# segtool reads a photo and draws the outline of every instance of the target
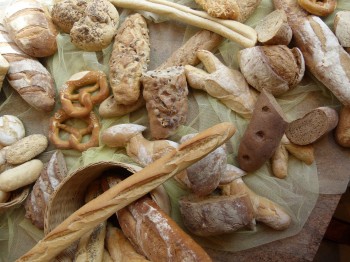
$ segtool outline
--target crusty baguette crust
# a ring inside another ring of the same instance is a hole
[[[200,133],[193,138],[180,145],[178,149],[175,149],[153,163],[131,176],[125,179],[76,211],[50,232],[30,250],[17,261],[48,261],[54,257],[87,232],[112,215],[122,208],[148,193],[168,179],[186,168],[217,148],[230,138],[235,132],[235,127],[229,123],[221,123],[210,128]],[[59,193],[61,188],[66,185],[62,182],[60,188],[54,192],[56,196]],[[53,201],[55,196],[50,199]],[[46,213],[49,214],[50,210]]]
[[[343,48],[334,34],[328,26],[318,17],[310,15],[308,16],[306,12],[299,7],[296,0],[274,0],[275,7],[278,9],[283,9],[287,15],[289,24],[292,28],[295,44],[301,51],[304,57],[306,65],[310,72],[332,92],[339,100],[343,105],[350,105],[350,56]]]
[[[343,107],[340,111],[339,116],[339,120],[337,128],[336,127],[335,137],[338,144],[344,147],[350,147],[350,107]]]

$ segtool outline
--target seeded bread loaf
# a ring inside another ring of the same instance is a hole
[[[338,123],[338,114],[336,110],[332,108],[328,107],[319,107],[312,110],[306,114],[304,116],[289,123],[286,131],[286,135],[291,142],[298,145],[307,145],[313,143],[336,127]]]

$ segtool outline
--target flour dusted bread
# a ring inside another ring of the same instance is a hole
[[[334,20],[334,32],[340,43],[349,53],[350,49],[350,11],[340,11],[336,13]]]
[[[267,160],[269,160],[279,145],[288,123],[281,108],[273,96],[263,89],[257,101],[252,118],[247,127],[241,140],[238,151],[238,159],[239,167],[245,171],[249,172],[253,172],[260,168]]]
[[[140,81],[141,75],[147,71],[150,55],[150,47],[148,27],[145,19],[140,14],[136,13],[128,16],[121,26],[120,26],[114,39],[113,49],[109,63],[110,68],[109,79],[111,87],[113,92],[114,98],[118,104],[127,105],[133,105],[138,101],[141,93],[141,85]]]
[[[185,123],[187,119],[188,103],[188,88],[184,68],[181,66],[176,66],[161,70],[148,71],[144,74],[141,79],[144,87],[143,96],[146,102],[146,108],[147,108],[150,125],[151,136],[156,139],[160,139],[167,138],[175,132],[179,126]]]
[[[274,0],[275,9],[283,9],[286,13],[288,18],[288,22],[292,29],[294,42],[295,46],[299,48],[303,55],[307,69],[335,95],[342,104],[346,105],[350,105],[350,69],[350,56],[339,43],[338,40],[330,28],[319,17],[310,15],[301,8],[296,1]]]
[[[112,41],[116,33],[119,22],[119,14],[117,10],[109,1],[105,0],[93,0],[88,2],[86,8],[82,17],[78,21],[74,23],[70,31],[71,41],[74,45],[86,51],[100,51],[108,46]]]
[[[37,60],[31,57],[18,48],[16,44],[12,41],[4,27],[0,23],[0,54],[6,59],[9,64],[9,68],[7,76],[7,79],[9,83],[29,105],[39,110],[51,112],[55,104],[55,90],[54,81],[51,75],[45,67]]]
[[[337,112],[335,109],[328,107],[319,107],[312,110],[306,114],[304,116],[289,123],[286,131],[286,135],[291,142],[298,145],[307,145],[312,143],[316,141],[324,135],[331,131],[337,126],[339,117]]]
[[[8,5],[5,11],[4,22],[6,28],[10,36],[21,50],[22,50],[27,54],[33,57],[46,57],[54,54],[57,50],[56,35],[57,37],[58,32],[47,9],[37,0],[15,0]]]

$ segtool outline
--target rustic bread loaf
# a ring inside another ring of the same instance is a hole
[[[319,107],[312,110],[306,114],[304,116],[289,123],[286,131],[286,135],[291,142],[298,145],[307,145],[313,143],[332,130],[337,126],[338,122],[338,114],[336,110],[332,108],[328,107]]]
[[[105,0],[93,0],[88,2],[86,8],[82,17],[78,21],[74,23],[70,31],[71,41],[74,45],[86,51],[100,51],[108,46],[112,41],[116,33],[119,22],[119,14],[116,8],[109,1]]]
[[[342,104],[346,105],[350,105],[350,69],[350,56],[339,43],[336,37],[330,28],[318,17],[309,15],[303,10],[301,8],[296,1],[274,0],[275,7],[278,9],[283,9],[287,14],[289,25],[292,27],[294,43],[301,51],[305,60],[305,63],[309,71],[335,95]]]
[[[46,57],[54,54],[57,50],[56,37],[58,33],[49,13],[47,9],[37,0],[17,0],[10,3],[5,10],[4,20],[4,24],[12,40],[16,43],[19,48],[27,54],[33,57]]]
[[[140,14],[136,13],[127,17],[123,23],[119,28],[114,39],[113,50],[109,62],[110,71],[109,74],[109,79],[113,94],[117,104],[128,105],[134,105],[138,100],[141,93],[141,87],[140,78],[147,70],[150,57],[150,47],[148,27],[145,19]]]
[[[339,114],[339,120],[338,124],[336,128],[335,137],[338,144],[344,147],[350,147],[350,107],[342,107]]]
[[[139,98],[134,104],[130,105],[125,105],[117,103],[117,102],[112,94],[100,104],[99,109],[99,113],[101,117],[106,118],[110,118],[122,116],[135,111],[141,108],[145,105],[145,101],[142,95],[139,96]]]
[[[281,108],[273,96],[263,89],[257,101],[252,118],[247,127],[241,140],[238,151],[238,162],[241,169],[248,172],[253,172],[260,168],[266,161],[270,159],[279,145],[288,123]]]
[[[250,85],[259,91],[264,89],[272,93],[273,95],[278,96],[288,91],[296,86],[300,82],[304,75],[305,67],[303,56],[298,48],[293,48],[291,49],[284,45],[275,45],[271,46],[258,46],[244,49],[239,52],[239,64],[242,73]]]
[[[11,115],[4,115],[0,117],[0,146],[8,146],[16,142],[21,139],[25,136],[25,130],[24,126],[22,122],[18,117]]]
[[[137,251],[145,256],[152,261],[212,261],[206,252],[188,235],[148,197],[143,197],[117,212],[118,221],[124,233],[134,246]]]
[[[75,22],[79,21],[79,19],[83,17],[88,1],[82,0],[62,0],[64,1],[59,1],[54,4],[52,8],[51,13],[52,19],[56,26],[65,33],[69,34]]]
[[[207,196],[203,198],[198,198],[191,196],[182,197],[179,201],[181,216],[185,226],[192,233],[199,236],[214,236],[231,233],[251,224],[253,219],[253,207],[248,194],[235,194],[237,195],[221,196]]]
[[[258,41],[264,45],[288,45],[292,38],[292,31],[288,23],[286,13],[282,10],[275,10],[269,14],[257,23],[255,30],[257,31]]]
[[[160,139],[167,138],[175,132],[179,126],[185,123],[187,119],[188,103],[188,88],[184,68],[181,66],[176,66],[161,70],[148,71],[144,74],[141,79],[144,88],[143,92],[143,96],[146,102],[146,108],[147,108],[150,125],[151,136],[156,139]]]
[[[334,32],[340,43],[349,53],[350,49],[350,11],[340,11],[336,13],[334,20]]]
[[[61,151],[56,151],[51,157],[48,163],[46,164],[41,172],[39,177],[35,183],[31,192],[25,203],[26,217],[30,219],[34,225],[40,229],[44,229],[44,212],[49,200],[50,196],[60,183],[67,174],[67,169],[65,160],[63,155]]]
[[[3,84],[4,81],[9,68],[9,64],[5,58],[0,54],[0,91],[1,91]]]
[[[10,66],[8,71],[7,78],[9,83],[20,95],[27,103],[36,109],[46,111],[52,111],[55,104],[55,90],[54,81],[51,75],[45,67],[37,60],[29,56],[19,49],[16,45],[10,38],[5,28],[0,23],[0,53],[8,62]]]

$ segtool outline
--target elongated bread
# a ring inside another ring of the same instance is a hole
[[[27,54],[33,57],[46,57],[54,54],[57,50],[56,35],[57,37],[58,32],[47,9],[37,0],[16,0],[6,7],[4,19],[5,26],[12,40],[16,43],[19,48]]]
[[[10,38],[5,28],[0,23],[0,53],[8,62],[10,66],[8,71],[7,78],[9,83],[20,95],[27,103],[36,109],[46,111],[52,111],[55,104],[55,90],[54,81],[51,75],[45,67],[37,60],[29,56],[19,49],[15,43]]]
[[[305,63],[310,72],[332,92],[339,100],[343,105],[350,105],[350,55],[345,51],[332,31],[319,17],[309,15],[299,7],[296,0],[274,0],[274,4],[277,9],[283,9],[287,15],[289,24],[292,28],[295,44],[301,51],[305,60]]]
[[[304,116],[289,123],[286,131],[286,135],[291,142],[298,145],[307,145],[313,143],[336,127],[338,123],[338,114],[336,110],[328,107],[319,107],[312,110],[306,114]]]
[[[176,174],[180,172],[189,166],[217,148],[230,138],[236,131],[235,127],[230,123],[221,123],[210,128],[200,133],[188,141],[180,145],[179,149],[175,149],[138,172],[130,176],[108,190],[76,211],[50,232],[30,250],[17,261],[48,261],[54,257],[87,232],[112,215],[122,208],[143,196]]]
[[[350,107],[343,107],[340,111],[339,116],[339,120],[337,128],[336,127],[335,137],[338,144],[344,147],[350,147]]]
[[[347,52],[350,52],[350,11],[340,11],[336,13],[334,20],[334,31],[341,45],[344,47]]]

